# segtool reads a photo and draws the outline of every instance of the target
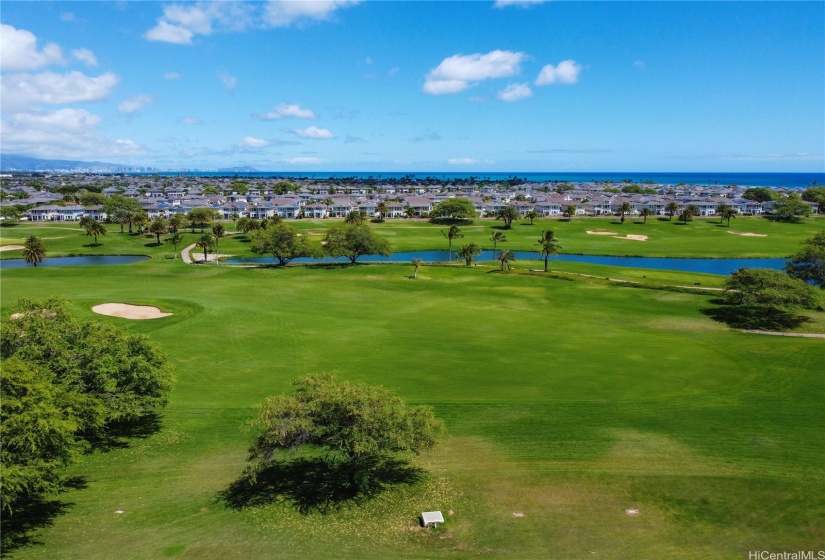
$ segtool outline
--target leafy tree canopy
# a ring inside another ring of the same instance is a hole
[[[770,189],[762,187],[752,187],[754,188],[749,188],[744,192],[742,196],[746,199],[751,200],[758,202],[766,202],[770,201],[774,199],[774,192]]]
[[[389,242],[372,231],[368,225],[348,224],[342,224],[331,227],[326,233],[324,239],[324,253],[334,257],[347,257],[354,265],[358,258],[364,255],[378,254],[388,256],[391,251]]]
[[[730,304],[757,306],[763,306],[771,308],[795,308],[816,309],[820,304],[813,287],[800,280],[788,276],[780,271],[769,269],[741,268],[736,271],[725,281],[726,297],[726,302]]]
[[[476,210],[471,200],[463,197],[453,197],[445,200],[434,205],[430,215],[431,218],[470,219],[477,216]]]
[[[306,237],[300,235],[296,229],[286,223],[279,223],[271,226],[266,229],[254,230],[251,236],[251,248],[253,252],[261,254],[271,254],[282,267],[296,258],[317,256],[321,253],[317,246],[310,243]]]
[[[825,230],[822,230],[809,239],[804,241],[802,249],[790,258],[786,266],[786,270],[789,275],[800,280],[819,286],[821,289],[825,289]]]
[[[307,447],[321,451],[330,462],[347,464],[349,469],[349,481],[353,489],[357,491],[360,479],[367,474],[361,470],[376,458],[402,452],[417,453],[430,449],[435,445],[444,428],[443,423],[435,417],[431,408],[427,406],[409,407],[402,399],[383,387],[339,381],[333,373],[306,376],[294,382],[295,392],[290,395],[281,395],[268,398],[259,410],[259,414],[252,424],[262,429],[250,448],[248,472],[254,476],[276,458],[277,453]]]
[[[496,220],[503,220],[505,228],[510,229],[513,221],[519,217],[519,211],[514,207],[510,206],[506,206],[495,213]]]
[[[773,207],[772,214],[777,220],[791,222],[797,221],[804,217],[810,216],[811,208],[808,204],[805,204],[798,195],[792,194],[775,202]]]

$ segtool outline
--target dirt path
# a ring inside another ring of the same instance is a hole
[[[191,244],[183,249],[181,252],[181,257],[184,263],[188,264],[192,264],[192,260],[190,255],[190,251],[195,248],[196,244]]]
[[[825,339],[825,334],[811,333],[791,333],[775,331],[765,331],[744,329],[740,332],[746,333],[767,335],[778,336],[793,337],[806,338],[818,338]]]

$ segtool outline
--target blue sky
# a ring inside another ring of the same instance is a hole
[[[124,163],[170,169],[248,166],[275,171],[450,171],[459,172],[608,171],[825,171],[825,2],[542,2],[496,1],[433,2],[318,0],[251,2],[3,2],[0,62],[3,153]]]

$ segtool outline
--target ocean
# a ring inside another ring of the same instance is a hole
[[[515,178],[528,182],[620,182],[668,184],[675,185],[682,183],[709,186],[727,186],[734,185],[752,187],[805,188],[812,185],[825,186],[825,173],[812,172],[808,173],[757,173],[715,172],[576,172],[483,173],[417,172],[413,173],[397,172],[212,172],[205,171],[171,172],[142,173],[138,175],[188,176],[259,178],[282,177],[312,179],[342,179],[347,178],[383,180],[409,178],[422,179],[431,178],[443,181],[463,180],[470,179],[498,182]]]

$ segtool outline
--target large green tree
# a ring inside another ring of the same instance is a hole
[[[771,213],[774,218],[781,221],[792,222],[798,221],[803,217],[808,217],[811,213],[811,207],[803,201],[799,195],[795,193],[791,194],[774,202],[773,208]]]
[[[264,230],[254,231],[251,236],[251,251],[260,254],[272,254],[273,262],[277,259],[279,265],[284,266],[295,258],[319,256],[321,252],[317,246],[312,244],[293,227],[285,223],[280,223],[271,226]]]
[[[3,477],[0,498],[2,515],[12,515],[20,503],[59,490],[63,469],[88,447],[78,434],[85,427],[83,418],[85,409],[95,410],[94,400],[55,382],[54,374],[43,367],[14,358],[0,360],[0,389],[3,395],[0,410],[0,437],[2,441],[0,455]]]
[[[672,220],[673,216],[679,211],[680,207],[679,203],[673,201],[668,203],[665,207],[665,212],[669,215],[669,219]]]
[[[250,448],[248,472],[253,476],[279,458],[278,453],[303,448],[309,448],[321,452],[326,461],[347,466],[350,489],[356,494],[369,474],[369,467],[378,459],[400,453],[416,453],[433,448],[443,430],[443,424],[428,406],[408,406],[402,399],[383,387],[338,380],[333,374],[307,376],[294,382],[295,391],[290,395],[270,396],[261,407],[253,425],[261,430]]]
[[[813,287],[798,279],[790,277],[779,270],[751,268],[740,268],[729,276],[725,283],[725,300],[728,304],[739,305],[762,306],[768,309],[797,308],[814,309],[820,304]]]
[[[193,234],[196,226],[200,227],[201,233],[203,233],[205,227],[213,222],[216,218],[216,212],[211,208],[194,208],[188,212],[187,217],[192,226],[192,230]]]
[[[430,215],[431,218],[469,219],[476,217],[477,213],[472,201],[463,197],[454,197],[445,200],[434,205]]]
[[[121,234],[123,231],[123,226],[128,225],[129,229],[129,233],[132,233],[133,220],[137,214],[142,208],[138,199],[124,196],[119,194],[115,194],[108,198],[103,205],[103,209],[107,215],[107,218],[113,222],[121,225]]]
[[[91,396],[101,405],[100,418],[88,418],[84,420],[88,425],[139,420],[166,403],[172,382],[172,377],[163,352],[144,336],[130,334],[105,323],[78,320],[71,315],[65,302],[55,298],[46,300],[21,299],[14,310],[14,319],[4,321],[4,335],[0,341],[0,357],[5,359],[14,357],[52,372],[57,383],[69,390]]]
[[[772,189],[761,187],[754,187],[746,189],[742,196],[746,199],[764,203],[773,200],[775,193]]]
[[[792,256],[788,261],[786,266],[786,270],[789,275],[800,280],[810,283],[825,289],[825,230],[822,230],[809,239],[803,241],[801,250]]]
[[[513,221],[519,217],[519,212],[515,207],[511,206],[505,206],[495,213],[495,220],[503,220],[505,229],[510,229]]]
[[[161,244],[160,236],[166,234],[169,230],[169,222],[164,218],[159,216],[152,220],[148,227],[148,231],[156,236],[157,245],[160,246]]]
[[[324,253],[334,257],[347,257],[353,265],[358,258],[365,255],[372,255],[376,254],[387,256],[391,253],[390,243],[372,231],[368,225],[342,224],[331,227],[324,236]]]

